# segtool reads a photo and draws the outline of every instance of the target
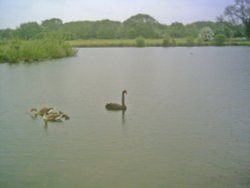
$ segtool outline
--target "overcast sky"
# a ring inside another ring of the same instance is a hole
[[[222,14],[226,6],[234,4],[234,0],[0,0],[0,29],[11,28],[15,28],[21,24],[26,22],[35,21],[40,24],[42,20],[53,18],[60,18],[64,22],[83,20],[90,20],[94,21],[98,20],[107,19],[119,21],[123,21],[133,15],[140,13],[149,14],[161,23],[166,24],[170,24],[177,21],[185,24],[193,22],[206,20],[215,21],[217,16]]]

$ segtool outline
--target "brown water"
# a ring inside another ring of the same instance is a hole
[[[250,47],[223,47],[181,48],[106,48],[80,49],[77,57],[32,64],[0,65],[0,188],[25,188],[29,187],[44,188],[66,188],[70,187],[79,188],[161,188],[165,187],[178,188],[248,188],[250,184]],[[72,119],[59,123],[50,123],[46,127],[41,118],[32,119],[25,113],[30,107],[53,106],[69,114]],[[120,102],[122,89],[127,89],[126,103],[128,107],[127,113],[105,111],[105,102]]]

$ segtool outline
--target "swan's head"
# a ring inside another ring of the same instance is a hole
[[[69,120],[70,118],[67,114],[63,114],[62,117],[66,119],[64,120]]]
[[[124,94],[127,94],[127,91],[125,90],[124,89],[122,93]]]

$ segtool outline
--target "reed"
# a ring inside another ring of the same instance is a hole
[[[7,62],[11,63],[24,62],[29,62],[40,61],[48,59],[55,59],[65,57],[73,56],[78,52],[74,49],[67,43],[63,40],[59,38],[47,37],[47,38],[32,40],[27,40],[13,39],[5,41],[0,43],[0,62]]]

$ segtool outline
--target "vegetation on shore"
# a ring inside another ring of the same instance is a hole
[[[142,37],[138,37],[137,39],[102,39],[80,40],[74,40],[66,41],[60,38],[54,37],[50,37],[41,39],[31,40],[9,39],[0,43],[0,63],[7,62],[11,63],[24,62],[29,62],[40,61],[48,59],[55,59],[72,56],[76,55],[77,51],[75,48],[86,47],[159,47],[192,46],[250,46],[250,41],[242,39],[226,39],[224,35],[217,35],[214,40],[208,41],[203,41],[199,39],[190,37],[184,38],[172,38],[168,37],[161,39],[146,39]]]
[[[219,35],[217,39],[216,37],[213,41],[204,41],[197,39],[189,37],[185,38],[174,38],[152,39],[146,39],[142,38],[138,39],[102,39],[80,40],[72,40],[68,41],[68,44],[72,46],[77,48],[84,47],[164,47],[185,46],[250,46],[250,41],[246,41],[248,40],[233,38],[235,39],[225,39],[223,35]],[[137,43],[139,42],[140,44]]]
[[[56,18],[45,20],[40,24],[36,22],[30,22],[24,23],[15,29],[4,29],[0,30],[0,62],[18,62],[23,61],[28,62],[72,56],[76,54],[76,50],[72,47],[133,47],[156,46],[161,46],[165,47],[172,46],[217,46],[232,45],[236,46],[241,45],[246,46],[250,46],[250,10],[249,12],[250,2],[247,0],[235,0],[235,4],[225,8],[224,15],[218,17],[217,22],[207,21],[200,21],[185,25],[176,21],[170,25],[162,24],[148,14],[138,14],[129,18],[123,22],[109,20],[107,19],[99,21],[80,21],[64,23],[60,19]]]
[[[22,62],[29,62],[40,61],[48,59],[55,59],[65,57],[73,56],[78,52],[74,49],[67,43],[61,38],[58,36],[56,36],[51,35],[41,39],[30,40],[12,39],[1,41],[0,46],[0,62],[7,62],[11,63]]]
[[[123,22],[109,20],[93,21],[80,21],[63,23],[62,19],[54,18],[43,21],[40,25],[36,22],[30,22],[24,23],[15,29],[6,29],[0,30],[0,39],[18,38],[26,40],[35,39],[39,38],[47,33],[52,32],[62,35],[65,40],[76,40],[107,39],[135,39],[141,36],[146,39],[160,39],[166,36],[173,38],[184,38],[188,37],[197,38],[202,29],[209,27],[215,35],[222,34],[227,38],[246,38],[243,25],[241,24],[235,25],[229,22],[223,21],[214,22],[210,21],[200,21],[188,24],[185,25],[179,22],[175,22],[169,25],[159,23],[158,21],[149,15],[143,14],[136,14],[138,15],[132,16]]]

